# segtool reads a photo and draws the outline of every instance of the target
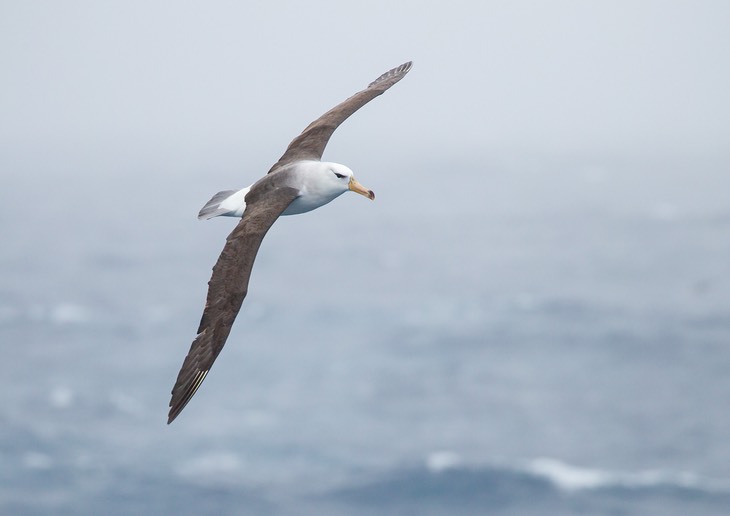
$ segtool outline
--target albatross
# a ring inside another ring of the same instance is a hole
[[[224,345],[247,292],[249,280],[256,255],[266,232],[280,216],[305,213],[325,205],[347,191],[353,191],[374,201],[375,195],[356,180],[351,169],[342,164],[321,161],[323,152],[333,132],[353,113],[400,81],[411,70],[412,62],[407,62],[383,74],[365,88],[339,104],[308,125],[289,145],[283,155],[271,168],[266,175],[250,186],[237,191],[229,190],[218,192],[199,212],[198,219],[228,216],[241,218],[229,236],[212,272],[205,306],[196,336],[178,374],[172,393],[167,424],[175,420],[201,386]]]

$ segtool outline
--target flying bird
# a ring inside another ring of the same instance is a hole
[[[209,284],[206,303],[197,334],[183,363],[172,391],[168,421],[168,425],[177,417],[200,387],[224,345],[247,292],[249,280],[256,255],[264,236],[279,216],[304,213],[323,206],[349,190],[374,200],[374,191],[365,188],[354,178],[352,170],[342,164],[321,161],[322,154],[331,136],[340,124],[368,102],[382,94],[406,75],[411,68],[413,62],[407,62],[383,74],[365,88],[331,109],[306,127],[289,145],[284,153],[265,176],[247,188],[222,191],[213,196],[199,212],[198,219],[209,219],[220,215],[242,218],[227,238],[226,243],[214,267]]]

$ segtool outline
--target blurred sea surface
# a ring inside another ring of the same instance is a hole
[[[11,171],[0,194],[0,347],[5,357],[0,393],[0,507],[2,514],[557,514],[696,515],[724,513],[730,505],[730,186],[726,159],[681,160],[536,157],[389,163],[376,171],[351,165],[360,181],[378,194],[375,204],[349,194],[310,214],[279,219],[265,239],[254,270],[250,290],[227,345],[198,394],[172,426],[165,425],[170,390],[197,328],[211,269],[235,220],[196,221],[197,209],[217,190],[247,186],[261,175],[255,171],[226,176],[197,165],[151,163],[132,172],[93,156],[41,174],[38,169],[54,157],[23,158],[6,153],[2,168]]]

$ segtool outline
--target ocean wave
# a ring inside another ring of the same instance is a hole
[[[367,483],[339,489],[331,496],[348,505],[376,507],[384,511],[398,508],[430,507],[428,514],[447,513],[437,509],[451,508],[462,514],[476,514],[488,506],[494,514],[516,511],[520,514],[589,514],[620,513],[630,515],[637,514],[716,514],[719,508],[730,506],[730,481],[704,477],[695,473],[652,470],[632,472],[618,472],[594,468],[578,467],[555,459],[539,458],[516,464],[473,464],[450,452],[437,452],[428,456],[423,465],[390,471]]]
[[[538,458],[529,462],[522,469],[526,472],[546,479],[557,488],[568,492],[589,489],[634,489],[673,488],[687,490],[695,490],[699,492],[730,494],[730,480],[705,477],[692,472],[681,471],[647,470],[635,472],[618,472],[599,469],[574,466],[555,459],[545,458]]]
[[[514,465],[481,465],[471,464],[456,453],[448,451],[437,451],[428,455],[424,461],[425,469],[435,474],[450,470],[488,471],[493,472],[501,471],[527,475],[546,480],[554,487],[562,491],[571,492],[583,490],[612,489],[678,488],[705,491],[709,493],[723,493],[730,494],[730,479],[721,479],[702,476],[693,472],[650,469],[633,472],[625,472],[576,466],[553,458],[537,458]]]
[[[58,326],[75,325],[85,325],[92,321],[92,310],[87,306],[71,302],[61,302],[54,304],[31,304],[27,305],[9,304],[0,304],[0,324],[7,324],[19,322],[42,323],[46,323]]]

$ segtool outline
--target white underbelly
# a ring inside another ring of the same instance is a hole
[[[330,202],[339,196],[344,192],[339,192],[333,195],[316,195],[304,192],[299,196],[283,211],[282,215],[294,215],[308,212],[320,207]]]

